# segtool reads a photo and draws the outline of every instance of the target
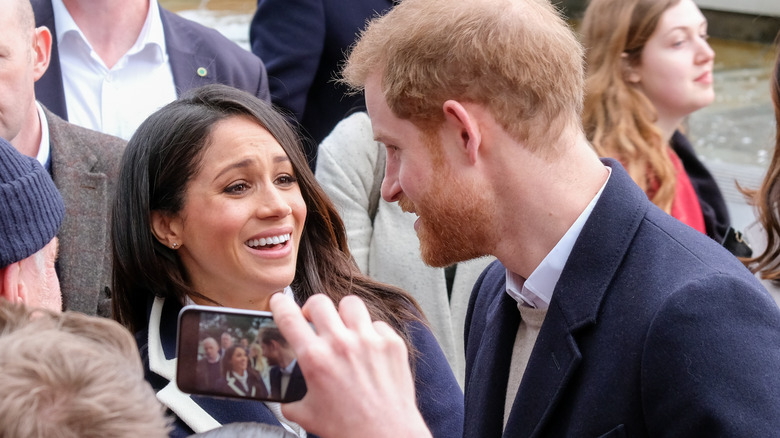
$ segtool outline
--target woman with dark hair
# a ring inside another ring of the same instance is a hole
[[[714,101],[713,74],[714,53],[707,41],[707,21],[692,0],[592,0],[585,12],[581,30],[586,51],[587,72],[583,124],[588,138],[599,155],[618,159],[652,202],[668,213],[726,246],[735,254],[744,255],[749,248],[734,241],[726,203],[713,177],[697,157],[693,147],[679,128],[685,117]]]
[[[250,95],[227,86],[211,85],[192,91],[149,117],[134,134],[123,157],[112,221],[114,316],[136,334],[142,352],[147,352],[148,377],[158,396],[177,416],[174,436],[203,431],[230,422],[251,421],[281,425],[303,437],[307,433],[283,417],[278,403],[249,403],[189,396],[178,391],[174,382],[177,314],[183,305],[191,303],[266,311],[271,294],[281,292],[293,296],[299,304],[314,294],[323,293],[336,303],[350,293],[364,299],[374,319],[387,322],[406,340],[416,380],[417,400],[424,417],[435,436],[449,437],[461,435],[463,415],[462,393],[416,302],[403,290],[374,281],[360,273],[348,250],[344,226],[331,202],[317,184],[302,152],[299,141],[283,118],[267,104]]]
[[[221,378],[217,380],[216,386],[217,390],[223,393],[249,397],[264,398],[268,397],[268,390],[265,384],[255,370],[248,366],[249,362],[246,350],[240,346],[233,346],[228,348],[222,360],[222,374]]]
[[[757,256],[743,260],[750,270],[758,275],[777,303],[780,304],[780,32],[776,41],[778,45],[778,53],[771,82],[771,93],[774,109],[776,124],[775,146],[773,156],[761,187],[757,190],[743,190],[751,203],[755,206],[757,215],[757,223],[748,227],[746,231],[747,237],[756,250]]]

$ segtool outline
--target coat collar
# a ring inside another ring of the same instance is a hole
[[[63,302],[67,309],[93,314],[99,309],[101,293],[107,285],[108,269],[105,260],[108,253],[109,227],[106,213],[109,209],[112,194],[110,177],[100,165],[112,162],[113,154],[122,152],[112,148],[116,145],[102,143],[102,134],[94,133],[84,135],[81,128],[66,122],[42,105],[48,128],[52,178],[65,202],[66,216],[59,233],[60,243],[59,272],[63,293]],[[97,146],[106,146],[103,163],[99,162]]]
[[[214,55],[198,50],[203,43],[202,36],[187,26],[180,25],[181,18],[160,6],[160,16],[163,26],[166,48],[170,60],[176,59],[176,62],[169,62],[177,90],[186,90],[217,82]]]
[[[173,354],[170,359],[167,358],[163,348],[163,343],[161,335],[161,324],[165,298],[155,297],[150,316],[148,335],[148,349],[150,370],[168,380],[168,384],[157,393],[157,398],[197,433],[206,432],[222,425],[216,420],[188,395],[180,391],[176,383],[176,372],[177,360]]]

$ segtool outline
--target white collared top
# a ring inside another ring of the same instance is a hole
[[[41,105],[36,100],[36,105],[39,117],[41,132],[41,138],[36,159],[51,174],[50,157],[51,151],[48,125],[48,121]]]
[[[575,243],[602,193],[611,175],[611,167],[605,166],[609,172],[608,177],[598,192],[564,235],[526,280],[516,273],[506,270],[506,292],[521,305],[542,309],[547,309],[551,300],[554,290]]]
[[[68,118],[71,123],[124,138],[129,139],[143,120],[159,108],[176,99],[176,90],[166,48],[164,32],[157,0],[150,0],[148,13],[143,27],[135,43],[110,70],[93,49],[61,0],[52,0],[58,46]]]

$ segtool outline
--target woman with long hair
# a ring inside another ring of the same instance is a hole
[[[257,371],[249,366],[249,359],[246,350],[240,346],[232,346],[226,350],[222,362],[222,373],[221,378],[217,381],[216,388],[223,393],[228,394],[249,397],[266,398],[268,395],[268,389]]]
[[[780,305],[780,32],[776,41],[778,45],[778,53],[770,83],[776,123],[776,129],[774,153],[762,184],[758,190],[743,190],[749,201],[755,206],[757,217],[757,223],[747,228],[746,233],[748,238],[754,246],[757,256],[743,260],[750,270],[758,275],[763,281],[765,286],[772,294],[776,302]]]
[[[712,70],[714,53],[707,41],[707,21],[692,0],[592,0],[586,10],[581,28],[586,54],[587,73],[583,123],[587,136],[599,155],[618,159],[654,204],[681,221],[723,243],[730,229],[730,221],[725,201],[713,177],[697,158],[692,146],[679,129],[684,119],[693,112],[710,104],[714,99]]]
[[[251,421],[281,425],[303,437],[307,433],[283,417],[277,403],[248,403],[184,395],[175,388],[175,351],[177,314],[188,303],[268,311],[270,296],[280,292],[294,297],[299,304],[314,294],[323,293],[336,303],[350,293],[364,299],[374,319],[387,322],[406,340],[415,374],[418,405],[435,436],[460,436],[463,416],[463,395],[416,302],[403,290],[374,281],[360,273],[349,253],[344,226],[331,202],[317,184],[307,164],[297,137],[280,114],[253,96],[227,86],[211,85],[192,91],[149,117],[130,139],[122,163],[112,222],[114,316],[137,335],[141,351],[148,351],[147,374],[159,397],[177,416],[175,435],[184,435],[232,422]]]

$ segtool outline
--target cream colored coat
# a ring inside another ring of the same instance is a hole
[[[377,280],[397,286],[409,292],[419,303],[459,382],[462,387],[465,371],[465,360],[463,337],[465,315],[472,288],[480,273],[494,258],[483,258],[458,264],[453,285],[452,298],[448,299],[444,269],[426,266],[420,258],[419,243],[413,227],[416,215],[402,212],[397,203],[388,203],[381,199],[379,187],[384,174],[385,150],[381,144],[374,141],[370,121],[366,113],[361,112],[352,115],[341,121],[319,147],[316,172],[317,179],[338,208],[346,227],[351,252],[361,270]]]

